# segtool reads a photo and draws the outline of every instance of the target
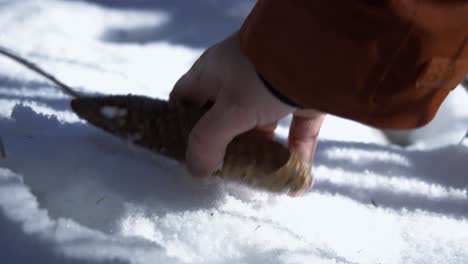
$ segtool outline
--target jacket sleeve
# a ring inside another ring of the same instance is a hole
[[[402,129],[419,127],[431,121],[445,97],[460,83],[468,72],[468,0],[383,0],[379,1],[359,0],[259,0],[240,30],[242,51],[254,65],[257,71],[276,91],[297,104],[307,108],[312,108],[381,128]]]

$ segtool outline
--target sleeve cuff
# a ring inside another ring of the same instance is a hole
[[[291,99],[282,94],[276,89],[271,85],[271,83],[266,80],[262,75],[257,72],[257,74],[260,79],[263,83],[269,92],[273,95],[279,100],[284,103],[292,107],[302,109],[303,107]]]

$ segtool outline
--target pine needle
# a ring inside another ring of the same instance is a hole
[[[1,137],[0,138],[0,159],[2,159],[6,158],[6,153]]]
[[[464,80],[462,84],[468,92],[468,75],[467,75]]]
[[[468,139],[468,129],[464,137],[460,140],[459,145],[462,145],[465,140]]]
[[[4,47],[0,46],[0,54],[1,54],[17,62],[47,79],[58,86],[64,93],[71,96],[75,98],[79,98],[81,96],[76,92],[74,90],[74,89],[64,83],[45,71],[38,66],[31,62],[21,57],[8,49]]]

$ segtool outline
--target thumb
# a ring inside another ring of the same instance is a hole
[[[255,123],[244,110],[237,106],[232,106],[223,104],[218,101],[198,122],[190,133],[186,157],[186,165],[191,174],[195,177],[203,177],[211,175],[215,170],[219,168],[222,164],[227,146],[232,139],[238,135],[251,129],[255,126]]]

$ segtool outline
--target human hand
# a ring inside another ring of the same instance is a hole
[[[180,100],[191,103],[198,107],[202,107],[209,102],[215,102],[210,109],[198,122],[190,133],[186,155],[186,164],[191,174],[196,177],[208,176],[221,166],[227,145],[236,136],[253,129],[259,130],[268,137],[272,136],[279,120],[289,114],[293,113],[288,142],[290,148],[296,151],[305,161],[312,161],[317,143],[317,139],[324,116],[324,114],[315,110],[300,110],[282,102],[273,95],[267,89],[257,74],[254,67],[241,52],[238,33],[234,33],[230,37],[208,49],[195,63],[192,67],[175,85],[170,95],[171,100]]]

